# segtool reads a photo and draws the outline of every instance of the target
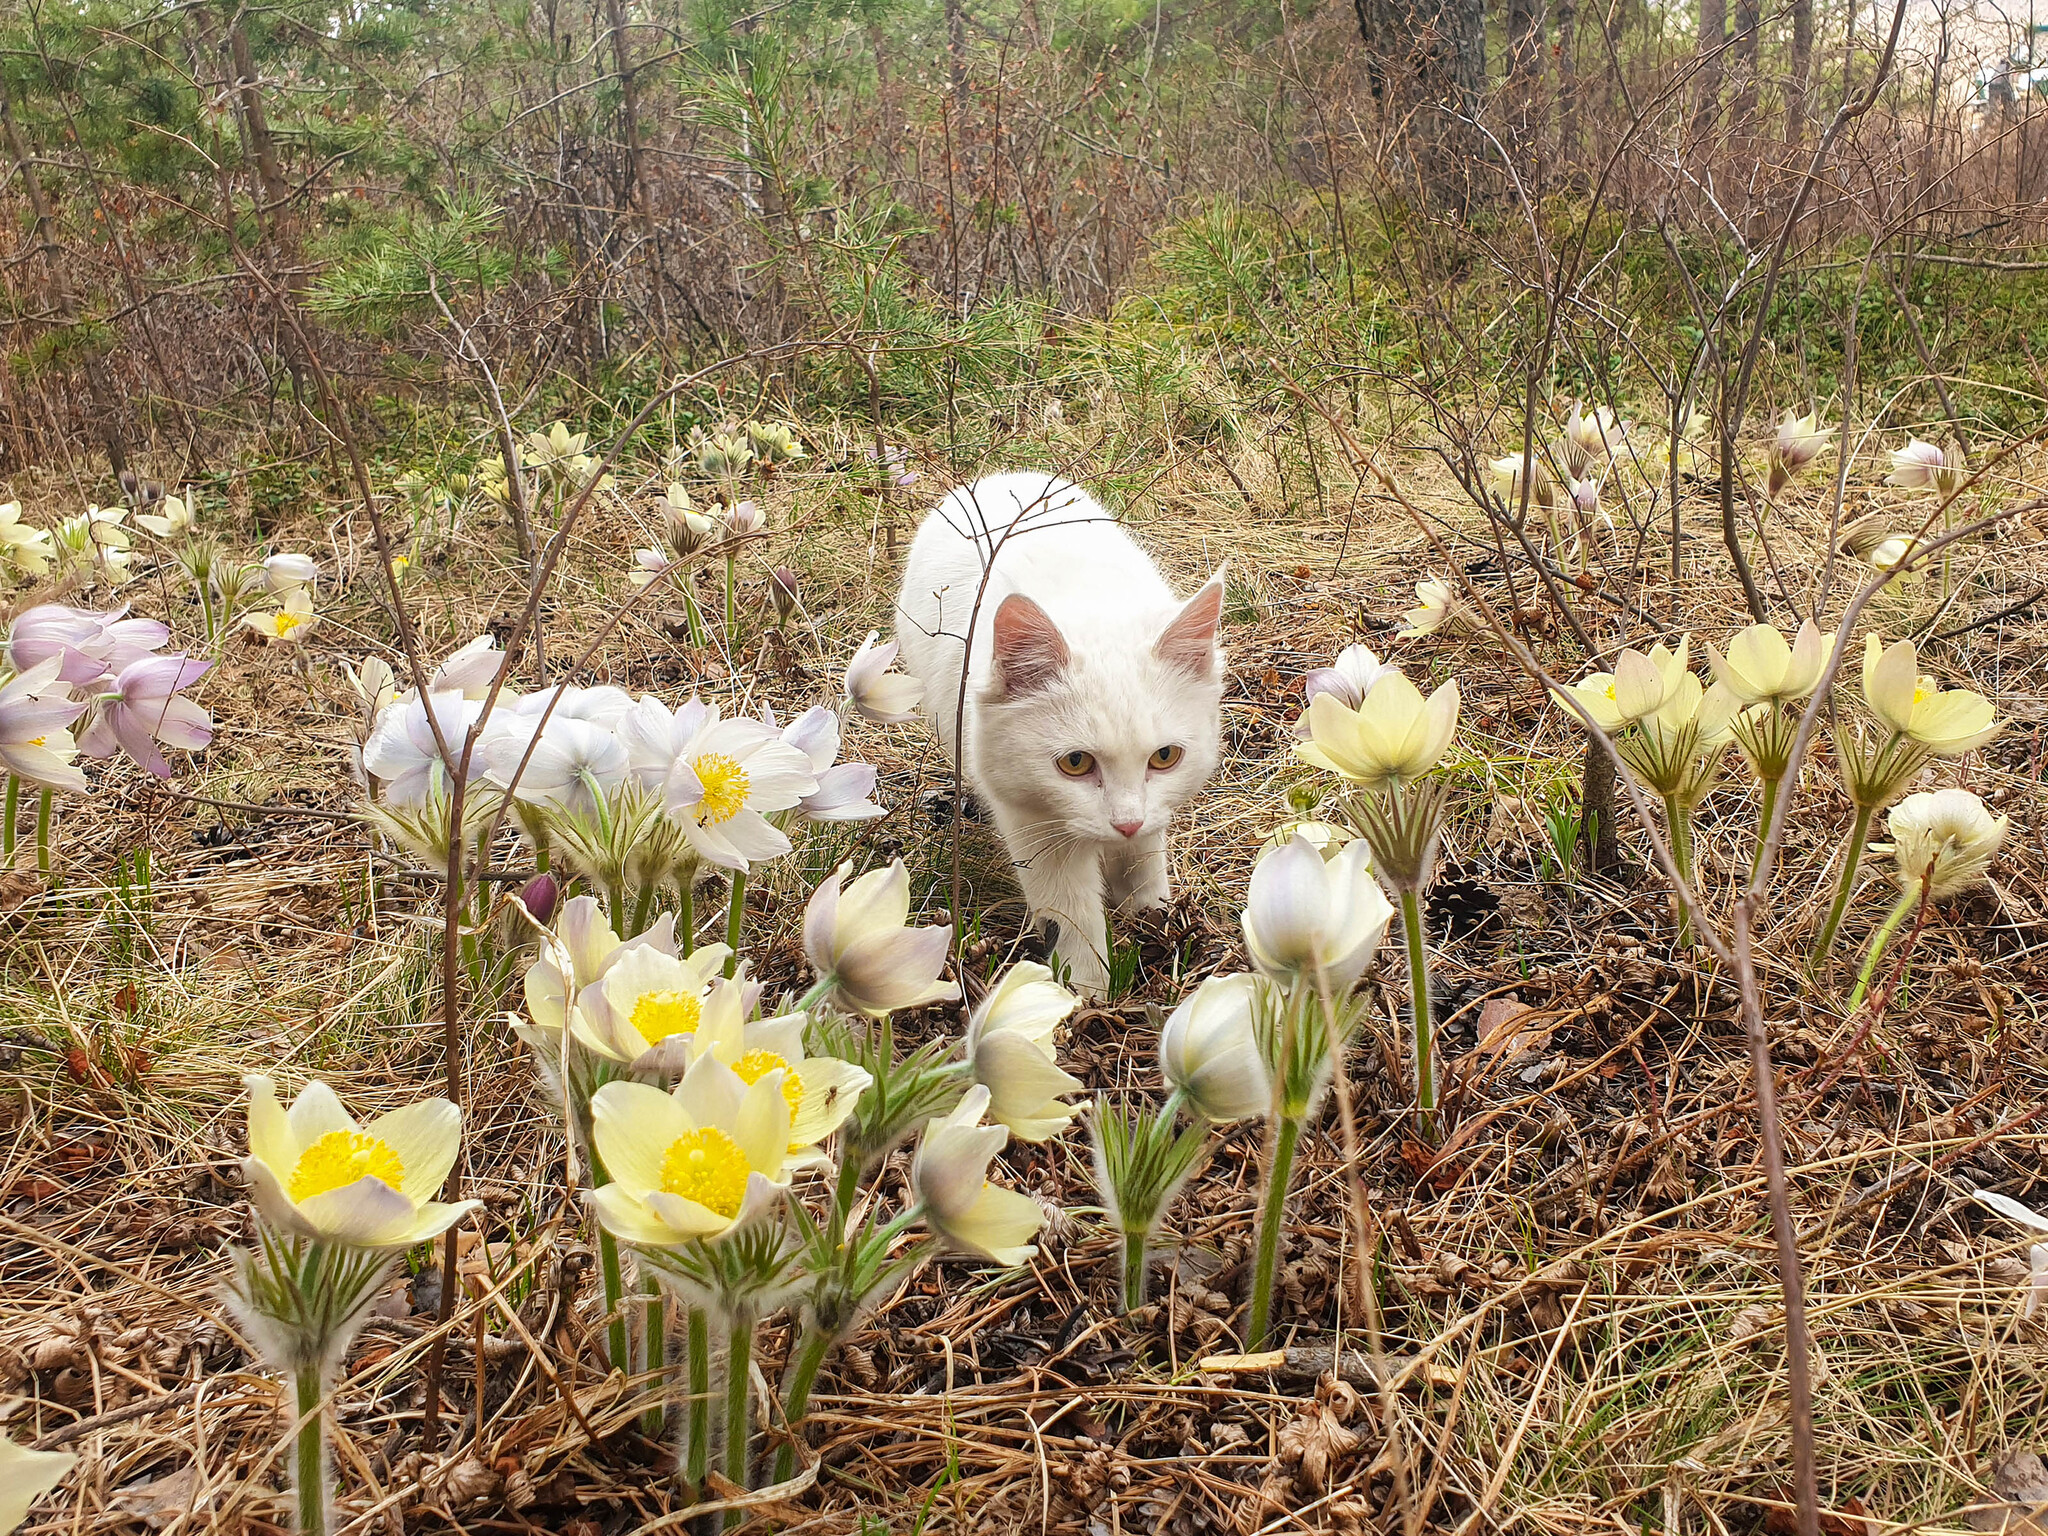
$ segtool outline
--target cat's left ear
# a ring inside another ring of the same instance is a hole
[[[1225,571],[1220,567],[1163,631],[1154,646],[1154,654],[1167,664],[1200,679],[1210,679],[1218,670],[1220,659],[1216,644],[1225,586]]]

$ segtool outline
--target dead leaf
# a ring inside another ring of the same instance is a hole
[[[2003,1532],[2007,1536],[2048,1536],[2048,1468],[2037,1453],[2023,1448],[2006,1452],[1993,1464],[1988,1497],[1975,1501],[1964,1513],[1969,1527],[1980,1532]]]
[[[1277,1455],[1281,1465],[1297,1467],[1297,1485],[1304,1491],[1318,1495],[1330,1488],[1332,1468],[1357,1449],[1362,1437],[1340,1421],[1337,1411],[1323,1402],[1312,1402],[1280,1431],[1277,1442]]]
[[[197,1513],[209,1499],[203,1493],[199,1465],[191,1463],[173,1473],[116,1491],[110,1501],[114,1507],[139,1519],[153,1530],[162,1529],[181,1517]]]
[[[1481,1007],[1477,1029],[1478,1041],[1476,1051],[1503,1061],[1541,1050],[1548,1044],[1554,1031],[1526,1017],[1537,1012],[1521,1002],[1514,993],[1488,999]]]

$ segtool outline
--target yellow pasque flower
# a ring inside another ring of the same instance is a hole
[[[1822,634],[1808,618],[1790,644],[1772,625],[1755,624],[1732,637],[1725,657],[1708,644],[1708,661],[1716,679],[1745,704],[1788,701],[1806,698],[1814,691],[1831,657],[1837,637]]]
[[[258,1210],[271,1227],[286,1235],[374,1250],[402,1249],[435,1237],[480,1204],[475,1199],[445,1204],[432,1198],[445,1182],[460,1149],[461,1110],[444,1098],[431,1098],[358,1125],[325,1083],[309,1082],[287,1110],[279,1105],[273,1080],[255,1073],[243,1079],[250,1093],[248,1132],[250,1153],[242,1165]]]
[[[979,1124],[990,1103],[989,1089],[979,1084],[968,1090],[953,1113],[928,1121],[912,1164],[911,1181],[929,1226],[952,1246],[1006,1266],[1021,1265],[1036,1253],[1033,1239],[1045,1222],[1045,1210],[1029,1196],[993,1185],[987,1179],[988,1166],[1009,1138],[1005,1128]]]
[[[1079,1004],[1079,998],[1058,983],[1046,966],[1033,962],[1021,962],[1011,967],[972,1013],[966,1038],[966,1054],[972,1078],[989,1091],[992,1116],[1021,1141],[1043,1142],[1060,1133],[1078,1111],[1058,1096],[1079,1091],[1084,1085],[1058,1066],[1053,1056],[1055,1029]]]
[[[303,642],[320,621],[314,612],[310,595],[303,587],[288,593],[278,611],[244,615],[243,623],[270,642],[296,644]]]
[[[12,1532],[25,1521],[32,1505],[56,1487],[77,1461],[75,1454],[58,1451],[39,1451],[23,1447],[4,1435],[0,1435],[0,1533]]]
[[[1455,620],[1461,624],[1469,622],[1454,590],[1446,583],[1432,575],[1414,585],[1419,605],[1404,613],[1405,626],[1396,633],[1399,638],[1416,638],[1430,634]]]
[[[591,1199],[601,1225],[623,1241],[656,1248],[718,1237],[771,1211],[787,1189],[791,1117],[779,1069],[748,1083],[712,1054],[698,1057],[672,1094],[643,1083],[622,1080],[605,1083],[592,1098],[593,1137],[597,1155],[612,1182],[593,1190]]]
[[[0,559],[19,568],[25,574],[40,576],[46,572],[55,553],[55,546],[50,532],[27,525],[21,521],[21,503],[15,502],[0,503]]]
[[[1603,731],[1612,733],[1655,714],[1665,705],[1681,677],[1689,674],[1689,636],[1685,636],[1674,653],[1659,642],[1647,654],[1627,648],[1618,656],[1613,673],[1592,673],[1569,689]]]
[[[782,1072],[782,1091],[792,1116],[786,1165],[792,1168],[826,1161],[819,1145],[849,1118],[861,1094],[873,1084],[869,1072],[839,1058],[806,1055],[803,1043],[808,1016],[799,1012],[746,1023],[738,1000],[741,990],[730,983],[715,983],[704,1020],[690,1042],[691,1055],[711,1054],[731,1068],[744,1083],[751,1084],[774,1072]]]
[[[1875,632],[1867,636],[1863,668],[1863,691],[1870,708],[1882,723],[1939,756],[1958,757],[1988,742],[2001,729],[1991,702],[1970,689],[1941,691],[1933,678],[1917,672],[1917,651],[1912,642],[1903,640],[1887,648]]]
[[[1391,669],[1377,679],[1355,711],[1327,692],[1312,697],[1305,720],[1310,739],[1294,748],[1304,760],[1376,790],[1390,790],[1430,772],[1448,749],[1456,730],[1460,693],[1455,680],[1446,682],[1426,699],[1402,673]]]
[[[622,949],[600,978],[580,989],[568,1023],[574,1038],[598,1054],[626,1064],[680,1073],[689,1041],[705,1023],[713,984],[730,952],[724,945],[706,946],[681,959],[650,943]],[[741,1012],[741,989],[733,986],[720,1004]],[[654,1052],[661,1052],[658,1062],[647,1058]]]
[[[2008,817],[1994,816],[1976,794],[1952,787],[1909,795],[1890,812],[1889,822],[1896,879],[1904,891],[1916,891],[1924,884],[1929,899],[1944,899],[1986,882],[1991,861],[2007,833]]]

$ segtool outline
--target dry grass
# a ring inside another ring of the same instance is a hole
[[[1257,843],[1281,818],[1300,673],[1353,637],[1464,686],[1471,779],[1452,844],[1461,875],[1499,897],[1501,919],[1442,948],[1451,1108],[1440,1150],[1416,1142],[1405,1119],[1396,985],[1348,1065],[1378,1236],[1369,1271],[1400,1390],[1283,1374],[1204,1375],[1198,1358],[1233,1346],[1262,1152],[1255,1129],[1234,1130],[1174,1218],[1181,1245],[1154,1306],[1122,1320],[1080,1139],[1011,1153],[1014,1182],[1066,1207],[1029,1272],[994,1277],[948,1262],[912,1280],[829,1366],[814,1410],[817,1486],[771,1514],[786,1530],[1399,1531],[1406,1511],[1441,1530],[1730,1532],[1780,1528],[1790,1477],[1777,1288],[1741,1037],[1726,981],[1672,951],[1668,904],[1649,876],[1560,884],[1543,879],[1541,807],[1575,776],[1579,737],[1506,661],[1470,639],[1391,640],[1389,623],[1428,561],[1416,530],[1385,498],[1357,492],[1321,443],[1319,506],[1267,445],[1103,466],[1066,432],[1005,457],[1078,459],[1131,501],[1130,517],[1182,585],[1231,560],[1226,762],[1177,843],[1180,905],[1128,936],[1141,959],[1134,993],[1072,1023],[1071,1070],[1105,1092],[1156,1092],[1146,1011],[1235,957],[1235,911]],[[63,889],[10,876],[0,1017],[7,1090],[0,1181],[0,1388],[19,1397],[8,1430],[81,1452],[82,1467],[29,1528],[44,1532],[258,1530],[285,1518],[278,1398],[210,1294],[246,1218],[236,1182],[240,1072],[320,1073],[369,1108],[399,1104],[439,1085],[429,882],[402,870],[345,821],[349,700],[329,657],[386,645],[360,516],[341,506],[292,530],[342,572],[306,678],[238,640],[204,690],[222,728],[216,746],[165,790],[119,775],[63,821]],[[2015,817],[1996,893],[1939,914],[1919,943],[1903,990],[1856,1054],[1836,990],[1803,983],[1796,966],[1846,814],[1823,772],[1809,774],[1762,947],[1812,1303],[1823,1494],[1844,1532],[1957,1527],[2003,1449],[2048,1441],[2042,1325],[2021,1320],[2025,1246],[1966,1200],[1973,1183],[2031,1198],[2044,1136],[2043,849],[2036,797],[2048,616],[2030,607],[1925,653],[1994,697],[2014,725],[1959,776]],[[642,1384],[604,1378],[590,1252],[561,1185],[558,1127],[497,1015],[475,1006],[467,1037],[469,1187],[484,1197],[499,1264],[450,1324],[448,1438],[438,1458],[419,1452],[419,1368],[433,1336],[430,1299],[402,1286],[352,1351],[339,1398],[341,1496],[350,1532],[679,1529],[665,1451],[631,1427]],[[803,571],[806,625],[785,653],[767,638],[761,562],[746,574],[739,646],[692,652],[659,610],[629,618],[580,679],[800,708],[828,693],[836,659],[885,616],[894,576],[873,504],[822,468],[775,491],[773,558]],[[906,853],[930,908],[947,902],[943,766],[921,730],[862,731],[851,745],[882,765],[887,818],[807,852],[755,888],[755,948],[771,985],[796,981],[793,927],[806,886],[832,859]],[[1296,1341],[1364,1345],[1335,1125],[1311,1136],[1280,1313]],[[2048,576],[2038,521],[1957,556],[1951,577],[1883,600],[1886,631],[1958,630],[2023,599]],[[408,601],[437,652],[510,615],[519,588],[501,531],[477,523],[416,567]],[[580,533],[546,635],[557,668],[624,598],[627,552],[652,526],[638,487]],[[1733,581],[1702,537],[1682,593],[1661,584],[1662,541],[1617,591],[1706,632],[1735,624]],[[989,833],[969,826],[967,902],[983,976],[1012,949],[1021,912]],[[1752,803],[1731,779],[1703,822],[1702,856],[1719,898],[1739,871]],[[1826,547],[1813,505],[1781,510],[1771,529],[1781,568],[1810,572]],[[115,900],[114,858],[147,847],[156,869],[146,913]],[[1487,999],[1526,1005],[1518,1049],[1476,1049]],[[1476,525],[1449,481],[1416,464],[1417,499],[1468,534]],[[2035,456],[1996,495],[2045,479]],[[144,582],[138,604],[184,610]],[[1873,919],[1865,898],[1844,953]]]

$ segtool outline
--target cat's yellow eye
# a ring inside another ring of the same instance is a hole
[[[1170,770],[1178,764],[1184,755],[1184,748],[1178,745],[1170,745],[1161,746],[1150,755],[1149,764],[1153,770]]]
[[[1096,764],[1093,755],[1085,751],[1076,750],[1065,753],[1056,759],[1057,766],[1064,775],[1073,778],[1085,777],[1094,771]]]

